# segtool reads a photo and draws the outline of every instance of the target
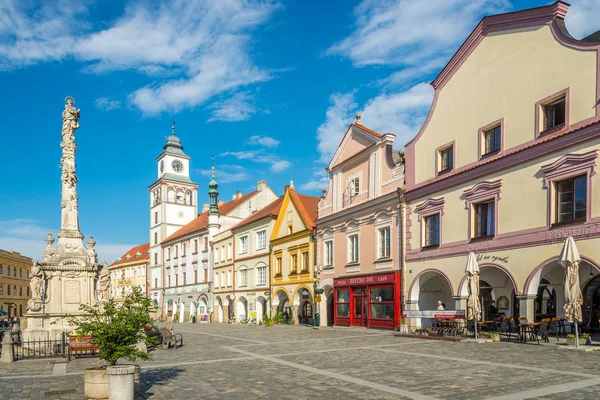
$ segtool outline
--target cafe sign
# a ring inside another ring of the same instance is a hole
[[[342,278],[334,279],[334,286],[353,286],[366,285],[388,283],[393,283],[395,280],[395,273],[390,273],[388,274],[384,274],[367,276],[363,276],[348,278]]]
[[[403,313],[403,318],[419,318],[442,319],[465,319],[465,310],[425,310],[421,311],[411,310],[404,310]]]

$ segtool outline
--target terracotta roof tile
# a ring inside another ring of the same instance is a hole
[[[317,218],[318,204],[321,199],[317,197],[298,194],[295,190],[290,188],[288,190],[295,203],[299,210],[298,210],[305,220],[311,229],[315,227],[315,222],[314,222]]]
[[[269,216],[270,217],[275,218],[278,216],[281,206],[283,199],[283,195],[277,199],[254,213],[236,225],[231,228],[231,230],[235,230],[248,225],[252,223],[260,220]]]
[[[452,176],[458,175],[478,167],[520,152],[546,142],[550,141],[592,125],[598,123],[598,120],[591,120],[589,123],[583,124],[556,134],[550,134],[530,143],[527,145],[509,150],[497,156],[488,158],[481,161],[470,164],[466,166],[424,182],[410,189],[407,193],[417,190],[448,178]]]
[[[208,224],[208,211],[200,214],[193,220],[162,241],[161,243],[165,243],[184,236],[207,228]],[[253,196],[258,193],[258,191],[254,191],[235,199],[221,205],[218,207],[220,215],[227,215],[244,202]]]
[[[140,262],[149,261],[150,257],[148,253],[150,248],[149,243],[145,243],[145,244],[134,247],[121,256],[119,260],[110,265],[109,268],[112,268],[120,265],[127,264],[140,261]],[[140,254],[137,258],[136,256],[139,252]],[[129,258],[127,257],[129,254]]]
[[[363,125],[355,124],[357,123],[352,123],[351,126],[353,126],[363,130],[373,135],[378,138],[382,138],[380,137],[384,136],[370,129]]]

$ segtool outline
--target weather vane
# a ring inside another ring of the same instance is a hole
[[[175,135],[175,128],[176,122],[174,118],[172,120],[172,135]]]

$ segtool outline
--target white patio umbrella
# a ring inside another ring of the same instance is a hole
[[[467,319],[474,320],[475,337],[477,340],[477,323],[481,316],[481,310],[479,298],[479,268],[477,263],[475,254],[471,251],[468,256],[465,271],[467,273],[468,285],[467,314]]]
[[[566,268],[564,288],[565,292],[565,296],[564,317],[571,323],[575,323],[576,347],[579,347],[578,323],[582,322],[582,305],[583,301],[579,278],[579,263],[582,262],[574,240],[570,235],[566,240],[558,260],[560,264]]]

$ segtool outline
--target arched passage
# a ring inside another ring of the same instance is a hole
[[[218,320],[219,323],[223,323],[224,321],[224,317],[223,302],[220,296],[217,296],[216,299],[217,321]]]
[[[434,269],[429,269],[423,271],[415,277],[408,293],[410,302],[417,305],[417,310],[436,310],[438,301],[442,301],[446,305],[446,309],[454,310],[453,290],[451,282],[447,276],[441,271]],[[419,326],[429,326],[432,321],[428,319],[420,319],[420,321],[416,321]]]
[[[249,314],[248,313],[248,302],[246,298],[242,296],[237,299],[236,306],[236,314],[235,316],[238,321],[242,321],[247,319]]]
[[[305,286],[299,286],[294,295],[294,305],[298,307],[297,312],[298,322],[304,324],[313,324],[313,299],[311,291]]]
[[[482,320],[491,320],[498,314],[506,316],[519,316],[518,285],[512,273],[506,268],[497,264],[488,263],[479,265],[480,291],[481,316]],[[468,287],[466,273],[461,282],[459,290],[460,296],[466,298],[468,295]]]

